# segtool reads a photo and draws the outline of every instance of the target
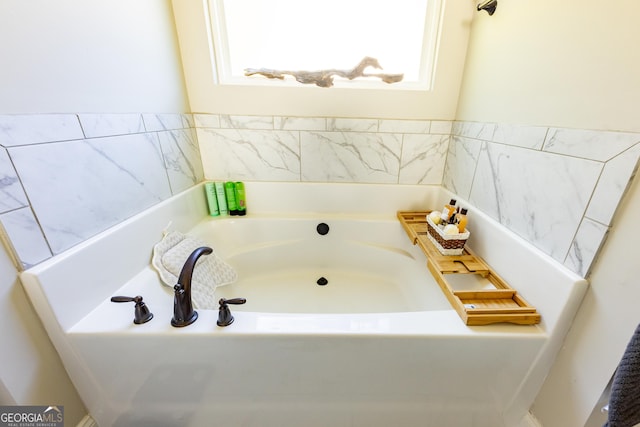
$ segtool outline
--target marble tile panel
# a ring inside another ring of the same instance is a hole
[[[382,134],[355,132],[301,132],[301,160],[302,180],[316,182],[346,182],[369,183],[398,183],[402,137],[402,134]]]
[[[602,170],[603,164],[599,162],[557,155],[499,144],[486,143],[481,150],[469,200],[472,204],[560,262],[564,260],[577,230],[599,176]]]
[[[454,128],[456,136],[462,136],[468,138],[477,139],[487,141],[493,141],[493,140],[497,125],[494,123],[468,122],[456,122],[456,126]]]
[[[253,130],[223,129],[197,129],[197,132],[206,179],[222,179],[272,181],[300,181],[300,145],[297,131],[275,131]]]
[[[442,181],[450,137],[447,135],[428,135],[404,134],[403,139],[401,162],[399,177],[399,184],[428,184],[439,185]]]
[[[291,117],[274,117],[274,128],[281,130],[294,130],[325,131],[327,126],[325,118],[313,118]]]
[[[171,196],[169,185],[156,134],[136,134],[124,136],[45,144],[11,148],[9,152],[36,215],[53,252],[57,254],[90,237]]]
[[[482,141],[457,136],[451,138],[448,149],[443,180],[443,186],[463,198],[468,199],[470,194],[479,154],[482,145]]]
[[[583,277],[587,276],[598,252],[603,243],[608,232],[608,227],[597,222],[584,218],[572,243],[567,256],[564,262],[565,266]]]
[[[430,133],[433,134],[447,135],[451,135],[453,127],[453,121],[447,121],[435,120],[431,122],[431,126]]]
[[[201,128],[220,128],[220,116],[215,114],[194,114],[194,127]]]
[[[28,268],[51,257],[52,254],[39,226],[30,208],[26,207],[0,215],[0,221],[24,269]]]
[[[154,114],[146,113],[142,115],[145,128],[148,132],[170,130],[183,129],[193,127],[193,121],[189,114],[169,113]]]
[[[575,129],[563,129],[553,128],[549,130],[544,146],[544,151],[588,159],[602,161],[607,161],[636,144],[640,141],[640,133],[609,132],[605,131],[598,131]]]
[[[463,125],[464,122],[458,121],[454,121],[452,125],[452,130],[451,134],[456,136],[460,136],[462,131]]]
[[[531,126],[508,124],[496,124],[495,130],[493,136],[492,142],[501,143],[526,148],[538,150],[542,149],[548,129],[547,127]]]
[[[431,127],[431,122],[427,120],[380,120],[378,126],[378,132],[393,133],[402,133],[425,134],[429,134]]]
[[[378,132],[378,119],[359,119],[337,118],[327,118],[327,131],[340,131],[363,132]]]
[[[163,132],[158,132],[158,136],[171,188],[173,194],[177,194],[187,189],[200,182],[204,179],[203,169],[197,140],[194,129],[183,129]]]
[[[271,116],[252,116],[230,115],[220,115],[220,127],[226,129],[238,129],[261,130],[269,130],[274,129],[274,118]]]
[[[28,205],[28,201],[24,192],[21,184],[6,149],[0,147],[0,213],[26,206]]]
[[[184,128],[195,128],[195,120],[193,114],[189,113],[183,113],[182,115],[181,113]]]
[[[141,114],[79,114],[78,116],[86,138],[89,138],[140,133],[145,131],[144,125]]]
[[[85,138],[81,127],[76,115],[70,114],[34,114],[30,115],[0,115],[0,145],[6,147],[57,141],[75,140]]]
[[[607,162],[604,167],[602,174],[595,189],[587,210],[586,216],[603,224],[607,225],[611,225],[613,217],[628,186],[637,169],[640,156],[640,143],[630,149],[625,151]]]

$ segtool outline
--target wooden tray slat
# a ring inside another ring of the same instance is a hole
[[[531,306],[478,256],[465,246],[462,255],[442,255],[428,239],[426,217],[430,211],[417,211],[415,212],[398,212],[397,216],[412,243],[419,246],[426,256],[429,269],[452,306],[467,325],[474,326],[505,322],[526,325],[536,324],[540,322],[540,314]],[[465,290],[454,290],[444,276],[450,274],[477,274],[488,280],[497,289]]]
[[[507,299],[512,300],[517,291],[510,289],[500,289],[498,290],[481,290],[459,291],[453,291],[453,294],[457,297],[462,300],[484,300],[488,299],[495,300]]]

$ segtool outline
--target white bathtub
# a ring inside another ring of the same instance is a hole
[[[537,326],[499,325],[466,327],[449,305],[429,273],[422,253],[411,245],[395,216],[395,210],[427,209],[449,196],[437,187],[301,185],[281,193],[298,202],[303,194],[316,194],[306,209],[273,213],[273,205],[257,196],[245,218],[212,219],[206,216],[202,188],[191,190],[23,274],[24,285],[92,416],[100,426],[368,426],[447,426],[512,427],[526,413],[559,347],[584,291],[584,282],[478,215],[474,226],[498,233],[491,237],[502,244],[502,258],[490,250],[480,254],[542,313],[543,323]],[[216,289],[221,298],[245,297],[246,305],[230,306],[236,321],[228,327],[216,327],[217,310],[199,310],[199,320],[185,328],[172,328],[173,295],[149,265],[151,250],[170,218],[174,228],[202,238],[238,271],[238,282]],[[113,304],[108,299],[114,295],[142,295],[155,318],[142,325],[133,325],[133,304]],[[331,200],[338,200],[359,190],[361,208],[331,207]],[[285,184],[247,183],[247,195],[279,191]],[[528,257],[525,264],[534,270],[523,273],[516,260],[503,260],[505,254]],[[362,211],[382,197],[394,207]],[[329,234],[322,236],[315,231],[319,221],[330,225]],[[551,302],[542,299],[552,285],[557,299]],[[328,279],[325,287],[315,283],[321,277]],[[332,196],[323,200],[322,194],[329,189]]]

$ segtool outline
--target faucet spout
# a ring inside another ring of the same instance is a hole
[[[174,287],[175,292],[174,297],[174,315],[171,321],[172,326],[177,327],[183,327],[189,325],[195,321],[198,316],[197,312],[193,309],[191,294],[191,284],[193,272],[197,261],[203,255],[211,254],[213,250],[211,248],[202,246],[196,249],[191,253],[185,262],[179,275],[178,282]]]

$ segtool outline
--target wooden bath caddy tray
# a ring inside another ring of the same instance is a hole
[[[461,255],[442,255],[428,238],[427,224],[426,217],[430,211],[419,212],[398,212],[397,216],[410,239],[421,248],[427,259],[427,265],[436,280],[450,303],[467,325],[484,325],[504,322],[520,324],[536,324],[540,322],[540,314],[519,295],[479,257],[466,247]],[[489,289],[455,290],[453,285],[448,281],[446,276],[453,274],[467,274],[478,275],[489,282],[496,289]]]

